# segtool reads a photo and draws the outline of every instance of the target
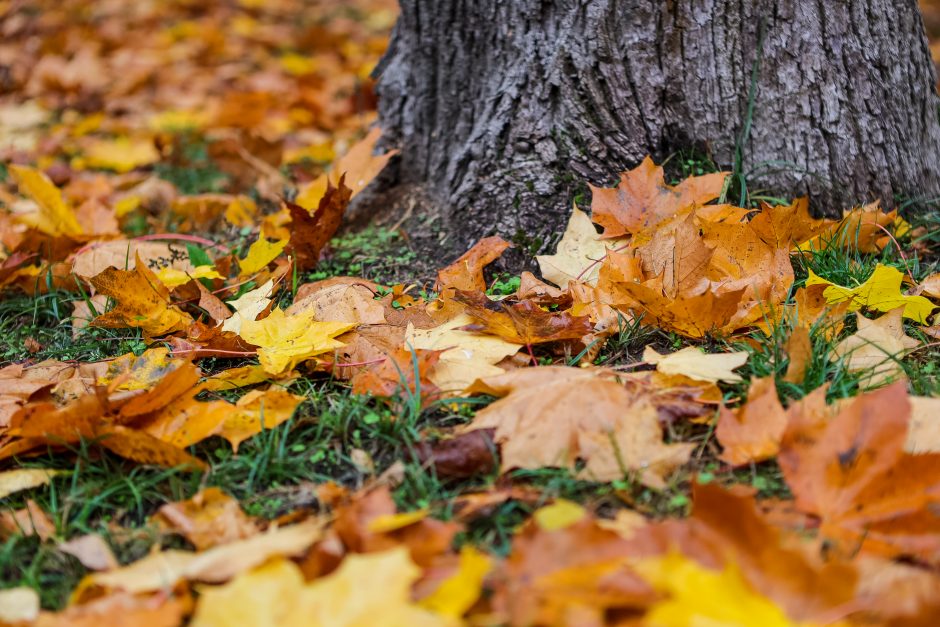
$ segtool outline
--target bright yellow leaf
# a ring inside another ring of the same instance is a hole
[[[263,269],[272,261],[282,253],[289,240],[270,241],[262,233],[257,240],[251,245],[245,258],[239,260],[240,272],[240,276],[248,276],[256,273]]]
[[[226,585],[203,588],[190,627],[240,627],[245,624],[260,627],[279,627],[292,608],[296,599],[304,585],[303,575],[294,563],[284,559],[278,559],[270,562],[252,571],[242,574]]]
[[[533,515],[534,520],[539,527],[546,531],[554,531],[562,529],[576,523],[584,518],[586,514],[586,510],[576,503],[565,499],[556,499],[552,504],[543,507],[537,510]]]
[[[280,624],[284,627],[372,627],[380,623],[384,627],[440,627],[460,624],[456,620],[431,612],[411,602],[411,586],[420,576],[420,569],[413,563],[406,547],[400,546],[380,553],[348,555],[335,572],[308,585],[301,593],[288,617]]]
[[[275,308],[267,318],[256,321],[242,321],[240,335],[246,341],[258,347],[259,361],[267,372],[276,375],[291,369],[307,359],[343,346],[335,337],[355,327],[355,324],[336,322],[319,322],[313,320],[314,311],[303,312],[289,317],[280,308]]]
[[[806,285],[828,285],[823,294],[829,304],[849,302],[849,311],[856,311],[863,307],[882,312],[887,312],[904,306],[903,316],[924,325],[935,307],[931,301],[922,296],[913,296],[902,294],[901,288],[904,275],[897,268],[878,264],[870,278],[858,287],[850,288],[839,286],[818,276],[810,270]]]
[[[392,514],[380,515],[370,520],[367,526],[368,531],[372,533],[385,533],[397,530],[423,520],[427,517],[429,512],[426,508],[423,508],[407,512]]]
[[[65,202],[60,191],[43,172],[27,166],[10,165],[8,169],[22,194],[34,201],[38,206],[39,210],[34,219],[24,217],[23,221],[29,224],[47,235],[75,237],[83,234],[83,229],[79,224],[73,211]]]
[[[86,145],[81,163],[87,168],[92,168],[112,170],[119,173],[124,173],[159,160],[160,155],[149,138],[134,138],[120,137],[111,140],[95,139]]]
[[[492,564],[490,558],[471,546],[465,545],[461,550],[457,571],[441,583],[434,592],[420,601],[421,606],[442,615],[458,618],[464,615],[479,599],[484,579],[489,572]]]
[[[780,608],[770,600],[751,588],[734,565],[730,564],[722,571],[710,570],[678,553],[672,553],[665,556],[642,561],[635,566],[640,575],[659,591],[669,596],[655,604],[648,610],[643,624],[652,627],[795,627],[799,625],[809,627],[810,623],[800,623],[790,620]]]
[[[169,266],[160,269],[155,273],[160,282],[170,289],[183,285],[194,279],[225,279],[214,267],[209,265],[196,266],[192,271],[186,272]]]

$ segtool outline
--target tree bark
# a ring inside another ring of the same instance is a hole
[[[544,247],[567,218],[574,193],[584,180],[596,185],[613,185],[620,171],[636,165],[647,153],[661,159],[675,150],[692,147],[705,150],[721,167],[732,168],[738,146],[749,185],[791,195],[809,194],[815,208],[831,214],[853,204],[878,199],[891,206],[898,197],[931,198],[940,195],[940,105],[935,88],[936,80],[917,0],[400,0],[402,11],[385,58],[377,70],[380,120],[386,146],[401,148],[396,182],[423,190],[440,211],[441,224],[455,250],[494,232]]]

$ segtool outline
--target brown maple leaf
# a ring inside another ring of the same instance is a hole
[[[351,191],[345,184],[345,176],[341,176],[336,187],[328,179],[326,192],[320,200],[316,210],[312,213],[300,205],[285,201],[283,202],[289,211],[292,222],[288,246],[295,258],[298,269],[307,270],[316,266],[323,248],[338,230],[351,197]]]
[[[554,312],[546,311],[531,301],[525,300],[513,303],[491,300],[482,292],[457,291],[453,299],[464,305],[466,313],[476,322],[463,328],[467,330],[491,334],[510,342],[526,345],[564,340],[578,340],[592,333],[594,329],[589,316],[573,316],[567,312]]]
[[[904,451],[911,409],[904,383],[897,383],[878,391],[859,396],[828,422],[818,416],[795,416],[785,434],[778,460],[800,510],[820,517],[820,536],[831,542],[842,553],[852,555],[860,550],[889,556],[911,556],[936,563],[940,560],[940,454],[911,455]]]

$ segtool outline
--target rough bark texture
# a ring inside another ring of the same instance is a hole
[[[573,192],[581,181],[612,185],[617,173],[651,154],[660,158],[674,150],[694,146],[707,150],[721,166],[731,166],[753,94],[753,118],[747,142],[743,145],[744,169],[763,187],[791,194],[810,193],[815,207],[831,213],[851,204],[878,198],[890,205],[897,196],[932,197],[940,194],[940,116],[934,75],[917,0],[401,0],[402,12],[385,59],[379,68],[380,120],[387,145],[401,148],[396,183],[419,190],[440,209],[441,230],[451,235],[447,248],[459,248],[492,231],[545,243],[567,217]],[[759,60],[756,88],[752,90],[752,73]]]

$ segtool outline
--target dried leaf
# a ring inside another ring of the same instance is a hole
[[[119,564],[107,542],[98,534],[87,534],[58,545],[59,550],[75,557],[88,569],[98,571],[105,571],[118,568]]]
[[[0,472],[0,500],[20,491],[35,488],[49,484],[54,476],[66,472],[49,469],[35,468],[29,469],[17,469]]]
[[[244,323],[256,320],[258,316],[270,306],[275,287],[273,280],[269,280],[260,287],[245,293],[239,298],[229,301],[229,306],[235,310],[233,315],[225,320],[221,327],[221,331],[240,334]]]
[[[741,407],[733,411],[722,406],[715,434],[723,449],[721,456],[722,460],[734,466],[739,466],[771,459],[777,454],[782,437],[787,425],[787,415],[778,398],[774,377],[771,376],[752,380],[747,396],[747,402]]]
[[[647,363],[655,365],[658,372],[668,375],[680,375],[698,381],[735,383],[743,380],[733,370],[745,364],[748,358],[748,353],[744,351],[725,353],[709,354],[695,347],[686,347],[674,353],[663,355],[656,352],[651,346],[646,346],[641,360]]]
[[[329,181],[325,192],[313,214],[299,204],[285,203],[290,213],[292,224],[290,233],[289,248],[295,257],[295,262],[300,270],[307,270],[316,266],[322,249],[338,230],[352,194],[351,190],[344,185],[346,177],[342,176],[335,187]]]
[[[450,289],[470,291],[486,291],[486,285],[483,270],[485,266],[499,258],[506,249],[510,247],[510,243],[497,236],[492,236],[481,240],[454,262],[438,272],[435,289],[439,291]]]
[[[589,185],[593,194],[592,207],[592,219],[604,228],[604,237],[609,238],[636,233],[697,205],[703,205],[721,195],[727,173],[717,173],[688,178],[675,187],[665,184],[663,170],[648,157],[633,170],[622,173],[618,188],[599,188]]]
[[[205,488],[188,500],[166,504],[160,507],[154,519],[172,531],[185,537],[198,551],[250,537],[258,533],[258,527],[245,515],[237,501],[217,488]]]
[[[185,330],[193,321],[191,317],[169,301],[169,293],[156,277],[138,258],[134,270],[126,271],[110,267],[92,278],[91,282],[98,291],[114,299],[117,303],[112,310],[93,320],[92,325],[114,328],[140,328],[147,336],[158,336]]]
[[[865,372],[864,383],[869,387],[877,387],[905,375],[899,361],[908,350],[919,346],[919,342],[907,336],[904,331],[901,306],[875,320],[870,320],[856,313],[858,332],[843,340],[832,349],[832,360],[842,360],[849,372]]]
[[[603,239],[597,232],[590,218],[575,205],[565,231],[557,246],[555,254],[535,256],[543,277],[563,289],[567,289],[569,281],[577,281],[596,286],[601,262],[609,249],[616,249],[624,246],[625,239]]]
[[[455,300],[463,304],[467,314],[474,320],[474,324],[469,325],[464,329],[494,335],[512,343],[527,345],[565,340],[578,340],[593,333],[594,327],[589,317],[576,317],[567,312],[547,312],[529,300],[511,304],[500,301],[492,301],[483,292],[464,292],[458,291],[455,295]]]
[[[466,430],[495,429],[495,439],[501,448],[501,469],[505,472],[513,468],[576,467],[579,459],[586,463],[578,475],[598,481],[610,481],[636,471],[644,483],[653,487],[662,486],[666,475],[686,461],[694,446],[689,444],[664,444],[656,408],[648,397],[631,393],[607,373],[586,369],[549,366],[529,368],[483,379],[472,389],[504,398],[480,411]]]

